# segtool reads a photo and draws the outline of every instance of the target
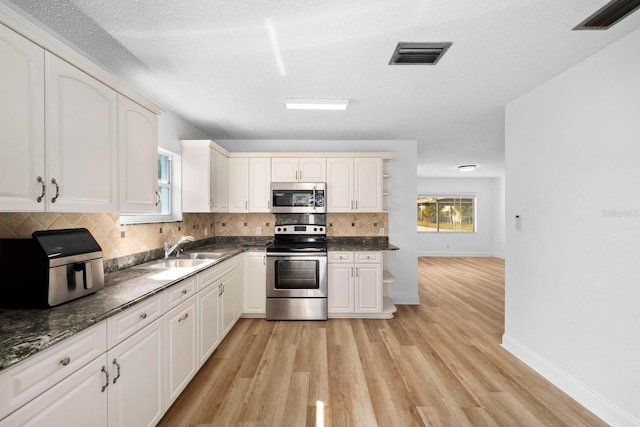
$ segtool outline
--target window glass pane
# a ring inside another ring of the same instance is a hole
[[[159,154],[158,159],[158,178],[159,182],[164,183],[170,183],[170,177],[169,158],[167,155]]]
[[[432,197],[423,195],[419,195],[417,199],[417,229],[421,232],[475,232],[475,198],[471,197]]]
[[[170,187],[158,187],[158,191],[160,195],[160,202],[158,203],[156,213],[163,215],[167,215],[171,213],[171,199],[170,201],[171,194]]]

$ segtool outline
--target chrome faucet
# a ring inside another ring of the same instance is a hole
[[[164,242],[163,246],[165,257],[164,255],[165,259],[169,257],[169,255],[175,251],[176,251],[176,257],[180,250],[180,246],[188,242],[192,242],[195,239],[191,236],[185,236],[181,238],[180,239],[180,240],[172,246],[170,246],[168,242]],[[178,249],[177,251],[175,250]]]

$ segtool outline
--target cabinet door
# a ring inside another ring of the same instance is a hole
[[[326,158],[300,158],[298,161],[298,181],[303,182],[326,182]]]
[[[234,325],[236,321],[234,300],[235,286],[233,273],[229,273],[221,279],[220,284],[222,287],[222,291],[220,294],[220,306],[221,310],[220,314],[221,324],[221,337],[224,338]]]
[[[51,211],[66,212],[118,212],[117,184],[117,96],[115,91],[64,61],[51,54],[45,53],[46,73],[46,159],[48,172],[47,209]]]
[[[219,284],[209,286],[197,294],[198,312],[198,319],[199,325],[198,332],[198,365],[202,366],[211,355],[221,340],[220,336],[219,313]]]
[[[383,269],[381,264],[355,264],[355,311],[358,313],[378,313],[382,311],[383,303],[382,274]]]
[[[119,210],[123,212],[152,212],[156,210],[158,174],[158,155],[157,116],[153,113],[122,95],[118,95],[118,146]]]
[[[212,156],[211,149],[208,145],[184,145],[183,142],[181,159],[182,167],[182,210],[185,212],[199,212],[206,213],[210,212],[211,206],[211,196],[212,192],[211,187],[211,176],[210,172]]]
[[[249,158],[229,158],[229,177],[228,212],[248,212],[249,206]]]
[[[270,191],[271,169],[271,158],[249,158],[249,212],[270,212]]]
[[[354,161],[354,198],[355,204],[353,209],[357,212],[382,212],[382,198],[383,188],[382,165],[383,163],[381,158],[356,158]]]
[[[45,176],[44,157],[44,98],[44,50],[11,30],[0,24],[0,101],[0,127],[2,131],[0,147],[0,211],[43,211],[45,206],[44,197],[38,200],[42,194]],[[43,182],[38,182],[38,176]]]
[[[266,314],[266,256],[264,252],[254,253],[247,252],[245,260],[245,275],[244,298],[244,314],[262,315]]]
[[[105,355],[97,358],[0,422],[0,427],[29,426],[50,426],[83,427],[90,426],[107,427],[107,414],[108,394],[106,385],[111,385],[107,380],[105,371],[107,371]]]
[[[108,388],[108,423],[110,427],[145,426],[154,426],[161,419],[164,412],[164,333],[162,319],[158,319],[115,347],[107,353],[107,362],[110,368],[110,378],[111,382]]]
[[[216,201],[216,205],[214,209],[215,212],[228,212],[229,168],[229,160],[227,156],[221,153],[216,151],[216,166],[215,171],[216,181],[215,185],[217,194]]]
[[[328,264],[328,313],[353,313],[355,309],[354,296],[354,264]]]
[[[234,266],[235,268],[233,273],[235,282],[234,285],[234,295],[235,317],[237,319],[241,317],[243,313],[244,299],[244,276],[245,278],[244,269],[244,254],[239,254],[241,255],[236,255],[233,259]]]
[[[294,182],[298,181],[298,176],[299,172],[298,167],[298,158],[271,158],[271,182]]]
[[[327,212],[351,212],[353,209],[353,158],[327,158]]]
[[[197,370],[197,363],[196,309],[196,298],[191,297],[165,314],[164,318],[165,322],[166,346],[166,408],[172,404],[195,374]]]

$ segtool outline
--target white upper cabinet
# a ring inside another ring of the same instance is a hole
[[[6,27],[0,24],[0,100],[0,128],[2,133],[0,147],[0,211],[43,211],[45,203],[43,194],[45,174],[44,151],[44,50]]]
[[[47,210],[62,212],[118,212],[117,182],[117,93],[110,88],[64,61],[47,52],[45,56],[46,118],[46,142],[45,157],[47,161],[47,197]]]
[[[271,182],[326,182],[326,159],[321,157],[300,158],[288,157],[271,158]]]
[[[157,167],[158,143],[157,115],[122,95],[118,95],[118,146],[119,207],[121,212],[135,212],[156,211],[158,174]]]
[[[229,161],[226,150],[209,140],[182,140],[182,211],[187,212],[227,212],[228,210]]]
[[[229,212],[270,212],[271,158],[238,158],[229,158]]]
[[[383,212],[383,176],[382,172],[383,160],[379,157],[364,157],[360,158],[327,158],[327,212]]]

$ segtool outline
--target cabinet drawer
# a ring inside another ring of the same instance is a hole
[[[102,322],[97,325],[49,348],[0,374],[0,419],[22,406],[84,366],[106,351],[106,322]]]
[[[228,259],[221,263],[213,266],[198,274],[197,289],[199,291],[209,286],[215,282],[219,278],[231,271],[235,268],[233,261],[233,259]]]
[[[107,319],[107,340],[108,348],[111,348],[151,323],[163,314],[163,300],[160,294],[129,308],[117,315]]]
[[[382,252],[372,251],[364,251],[360,252],[355,252],[355,262],[360,264],[363,263],[382,263]]]
[[[168,310],[184,301],[196,293],[196,277],[191,277],[171,287],[164,292],[165,296],[165,304],[166,310]]]
[[[354,253],[347,251],[329,251],[328,254],[328,263],[354,263]]]

